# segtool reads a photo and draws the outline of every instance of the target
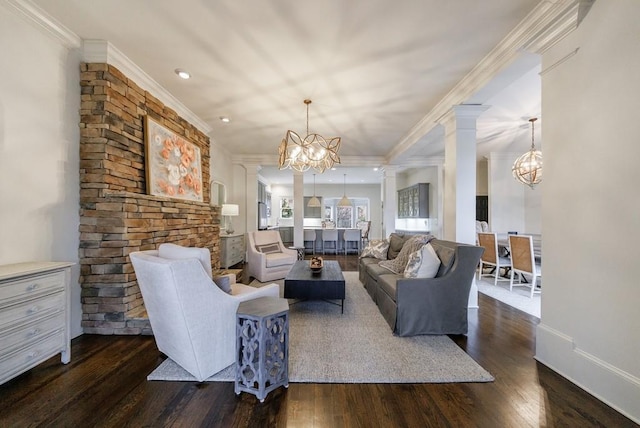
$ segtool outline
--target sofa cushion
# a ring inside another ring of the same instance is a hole
[[[380,260],[377,259],[372,257],[364,257],[366,258],[361,258],[359,261],[360,268],[362,268],[366,269],[366,268],[369,264],[373,264],[377,265],[377,264]]]
[[[372,257],[378,260],[386,260],[389,247],[389,242],[386,240],[370,240],[366,247],[364,248],[360,257],[363,258],[368,257]]]
[[[428,243],[420,249],[411,254],[404,272],[404,278],[434,278],[438,272],[441,262],[431,244]]]
[[[274,243],[270,243],[266,244],[256,245],[256,250],[259,252],[267,254],[276,253],[280,253],[282,252],[280,248],[279,243],[275,242]]]
[[[266,261],[265,263],[267,268],[276,267],[287,265],[293,265],[297,260],[297,255],[293,255],[287,254],[280,252],[276,253],[272,253],[266,254]]]
[[[396,258],[402,249],[406,241],[407,241],[414,235],[407,235],[399,233],[390,233],[389,240],[389,247],[387,255],[387,259],[391,260]]]
[[[410,255],[414,252],[419,249],[425,244],[435,238],[431,235],[413,235],[403,246],[398,256],[394,259],[380,262],[379,265],[398,275],[403,273]]]
[[[372,264],[368,264],[366,267],[367,272],[371,278],[372,278],[377,282],[380,275],[389,274],[389,270],[383,267],[376,263]]]
[[[440,277],[446,275],[452,267],[454,261],[455,255],[455,249],[443,245],[439,245],[435,244],[437,245],[433,245],[435,251],[439,258],[441,262],[440,268],[438,270],[436,277]]]
[[[395,303],[397,300],[396,296],[397,284],[397,280],[400,278],[396,275],[387,273],[388,274],[381,275],[378,280],[378,287],[386,293]]]

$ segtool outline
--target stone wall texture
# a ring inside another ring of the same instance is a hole
[[[80,279],[83,311],[82,326],[86,334],[152,334],[145,314],[144,305],[129,256],[131,252],[156,248],[162,243],[169,242],[187,246],[210,248],[214,270],[220,263],[219,237],[220,227],[220,207],[209,205],[209,138],[114,67],[104,63],[82,63],[81,68],[80,157],[80,241],[79,256],[81,267]],[[147,195],[145,173],[144,119],[146,115],[198,146],[201,153],[204,202],[193,202]]]

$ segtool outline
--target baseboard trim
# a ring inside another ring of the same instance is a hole
[[[640,401],[640,379],[625,371],[577,347],[572,337],[541,323],[537,326],[535,359],[567,379],[636,423],[640,423],[640,409],[637,405]]]

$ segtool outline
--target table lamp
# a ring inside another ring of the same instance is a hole
[[[234,232],[232,221],[231,217],[239,215],[239,206],[236,204],[222,204],[221,215],[227,217],[226,232],[228,234],[233,234]]]

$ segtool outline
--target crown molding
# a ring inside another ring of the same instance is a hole
[[[211,133],[212,129],[207,123],[200,118],[138,66],[119,50],[109,42],[104,40],[83,40],[83,61],[88,62],[103,62],[114,66],[131,79],[139,86],[149,92],[155,97],[174,110],[183,118],[195,126],[201,131],[207,134]]]
[[[347,165],[350,167],[375,167],[387,163],[384,156],[341,156],[341,163],[335,166]],[[254,164],[268,166],[273,166],[278,165],[278,154],[270,155],[253,155],[255,154],[245,155],[233,155],[231,158],[233,164]]]
[[[406,169],[409,168],[414,168],[436,166],[440,166],[444,165],[445,158],[442,156],[434,156],[424,157],[414,156],[410,159],[406,160],[399,164],[393,164],[398,168]]]
[[[82,45],[82,41],[80,37],[49,15],[42,9],[29,0],[1,0],[4,4],[19,16],[24,18],[33,25],[44,32],[52,36],[67,48],[74,49],[79,49]]]
[[[556,1],[541,1],[523,20],[448,93],[437,103],[435,107],[414,126],[398,143],[386,158],[392,160],[399,156],[423,136],[429,133],[449,111],[454,106],[461,105],[475,93],[483,87],[497,74],[517,59],[525,51],[541,53],[559,41],[575,29],[590,7],[594,0],[558,0]]]
[[[169,92],[120,51],[107,41],[101,40],[83,40],[76,34],[67,28],[39,7],[29,0],[0,0],[18,14],[40,29],[53,36],[66,47],[72,49],[82,49],[83,62],[104,62],[116,67],[139,86],[148,91],[155,97],[174,110],[183,118],[195,126],[201,131],[208,135],[211,133],[212,129],[208,124],[197,116]]]

